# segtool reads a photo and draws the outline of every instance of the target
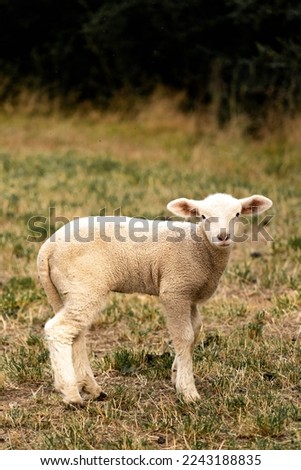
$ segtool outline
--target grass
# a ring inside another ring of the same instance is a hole
[[[301,134],[298,117],[290,130],[288,122],[280,132],[268,133],[258,142],[242,136],[242,124],[233,122],[223,131],[218,131],[206,116],[184,115],[177,111],[171,101],[160,97],[129,114],[90,110],[64,114],[56,110],[5,107],[0,113],[0,180],[1,202],[0,264],[1,364],[0,381],[2,424],[0,447],[7,449],[301,449],[300,316],[301,312],[300,173]],[[171,199],[181,196],[201,198],[212,192],[229,192],[240,198],[253,193],[263,193],[274,201],[273,217],[267,228],[274,242],[247,241],[233,250],[232,258],[215,296],[202,308],[203,326],[195,355],[195,370],[201,401],[199,405],[187,405],[176,397],[170,382],[170,371],[173,355],[160,304],[156,298],[140,295],[112,295],[105,311],[89,333],[89,349],[94,372],[108,395],[105,402],[89,402],[84,409],[67,410],[53,389],[48,353],[43,340],[43,324],[53,314],[37,281],[36,256],[40,243],[28,241],[28,237],[40,235],[29,230],[28,222],[33,216],[40,215],[41,234],[50,234],[63,223],[59,219],[98,213],[104,207],[109,214],[120,207],[123,214],[153,217],[168,215],[166,205]]]

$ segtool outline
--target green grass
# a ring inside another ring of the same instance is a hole
[[[234,124],[222,132],[192,116],[185,117],[160,102],[134,116],[102,115],[98,112],[65,116],[58,113],[42,114],[7,110],[0,115],[0,182],[1,200],[0,267],[1,361],[0,386],[4,433],[0,445],[7,449],[216,449],[301,449],[301,350],[300,341],[301,281],[300,204],[301,200],[300,165],[301,143],[297,134],[279,133],[254,142],[244,139]],[[228,192],[238,197],[260,192],[274,200],[273,217],[267,228],[273,239],[272,243],[248,241],[234,248],[231,260],[215,296],[202,308],[203,326],[194,358],[196,379],[202,402],[196,405],[186,405],[176,396],[170,381],[173,353],[160,304],[156,298],[139,295],[112,295],[104,312],[89,333],[89,351],[95,375],[108,396],[104,402],[89,402],[85,408],[72,410],[65,407],[53,389],[48,353],[43,340],[43,326],[52,313],[37,279],[36,258],[40,243],[29,242],[27,237],[39,235],[29,230],[28,222],[34,215],[42,216],[40,227],[49,234],[61,225],[60,217],[71,219],[76,216],[95,215],[105,207],[108,214],[120,207],[123,215],[154,217],[168,215],[166,204],[173,198],[182,196],[201,198],[212,192]]]

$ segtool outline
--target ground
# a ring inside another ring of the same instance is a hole
[[[264,133],[260,141],[252,141],[242,133],[242,122],[233,120],[225,130],[218,130],[206,116],[185,115],[177,111],[170,101],[160,98],[129,114],[88,110],[66,113],[41,107],[3,108],[0,117],[1,220],[0,289],[2,370],[0,374],[2,427],[0,434],[0,447],[8,449],[301,449],[300,318],[301,314],[300,277],[301,238],[300,233],[300,121],[289,122],[277,131]],[[169,215],[165,204],[177,197],[202,198],[213,192],[229,192],[238,198],[261,193],[275,202],[265,228],[273,241],[251,239],[251,226],[247,227],[248,241],[235,247],[229,265],[215,295],[202,309],[203,325],[195,355],[195,375],[201,398],[200,404],[188,405],[176,396],[170,381],[173,353],[159,300],[152,296],[112,294],[105,311],[89,333],[89,350],[94,372],[107,395],[105,401],[91,402],[81,409],[66,408],[53,388],[48,353],[43,336],[43,326],[52,313],[37,278],[36,257],[40,242],[27,239],[51,233],[60,226],[59,217],[71,219],[77,216],[96,215],[105,208],[108,215],[120,207],[123,215],[153,217]],[[35,216],[45,217],[37,224]]]

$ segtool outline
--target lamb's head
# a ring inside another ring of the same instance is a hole
[[[272,200],[260,195],[255,195],[241,199],[237,199],[227,194],[222,194],[218,193],[209,196],[203,200],[193,200],[184,198],[180,198],[172,201],[166,207],[177,216],[186,217],[200,217],[200,222],[209,241],[217,247],[224,249],[232,245],[239,233],[239,217],[243,215],[248,215],[259,214],[269,209],[272,205]]]

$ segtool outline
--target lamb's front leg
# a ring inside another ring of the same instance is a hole
[[[167,324],[174,346],[176,354],[176,358],[173,365],[172,373],[177,392],[183,395],[186,402],[198,400],[200,397],[196,389],[194,380],[193,371],[192,355],[195,341],[195,333],[192,322],[191,311],[192,307],[190,302],[177,298],[172,297],[171,299],[162,296],[162,301],[165,308],[167,320]]]
[[[193,356],[193,351],[199,337],[199,333],[201,325],[202,324],[201,317],[197,309],[197,305],[193,304],[191,307],[191,319],[192,325],[194,332],[194,343],[192,349],[192,354]],[[172,367],[172,382],[174,386],[176,386],[177,370],[177,356],[176,354]]]

